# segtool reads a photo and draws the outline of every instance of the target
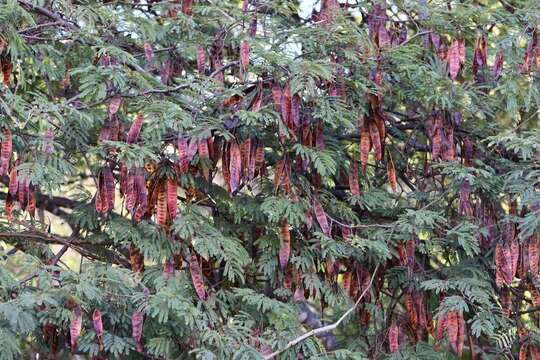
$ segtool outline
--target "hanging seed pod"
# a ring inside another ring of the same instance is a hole
[[[189,267],[193,284],[196,291],[198,297],[203,301],[207,301],[207,294],[204,283],[203,276],[198,260],[195,254],[192,253],[190,257]]]
[[[326,236],[330,236],[331,227],[330,226],[325,212],[321,204],[315,199],[313,199],[313,206],[315,214],[318,223],[321,228],[321,229]]]
[[[127,138],[127,143],[129,144],[133,144],[137,142],[142,125],[143,125],[144,117],[142,113],[138,113],[129,130]]]
[[[357,196],[361,195],[360,185],[359,181],[359,177],[358,173],[359,169],[358,161],[354,160],[353,159],[351,166],[349,170],[348,178],[349,188],[353,196]]]
[[[282,269],[286,268],[289,260],[291,249],[291,239],[290,234],[289,225],[286,219],[284,219],[281,224],[280,229],[280,235],[281,243],[279,251],[279,262]]]
[[[0,158],[0,176],[7,175],[8,170],[10,161],[12,154],[12,136],[10,131],[7,127],[3,127],[2,130],[3,138],[1,142],[0,151],[1,149]]]
[[[82,327],[82,311],[79,305],[73,308],[71,317],[70,328],[70,338],[71,352],[74,353],[76,352],[78,339],[80,335]]]
[[[136,350],[141,353],[145,350],[144,349],[141,341],[143,332],[144,314],[142,311],[135,311],[132,315],[131,319],[132,325],[132,337],[134,341],[136,346]]]
[[[232,194],[239,188],[242,171],[242,167],[241,154],[240,148],[237,142],[233,141],[230,145],[230,162],[229,160],[230,166],[230,190]]]

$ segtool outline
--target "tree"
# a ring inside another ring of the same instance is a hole
[[[79,354],[94,359],[235,359],[486,358],[540,358],[540,278],[540,133],[539,129],[540,57],[540,3],[534,0],[306,1],[224,0],[128,1],[5,0],[0,6],[0,54],[3,82],[0,92],[0,177],[2,264],[0,268],[0,359],[36,358],[63,359]]]

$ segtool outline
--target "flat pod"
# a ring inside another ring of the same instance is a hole
[[[321,229],[325,235],[330,236],[330,232],[331,230],[330,226],[328,222],[327,216],[321,204],[315,199],[313,199],[313,206],[316,218],[318,223],[321,228]]]
[[[132,325],[132,337],[136,345],[136,348],[138,352],[143,352],[142,339],[143,330],[144,314],[142,311],[135,311],[132,315],[131,319]]]
[[[394,165],[390,152],[388,152],[387,163],[387,177],[393,191],[397,193],[397,183],[396,172],[394,166]]]
[[[382,159],[382,149],[381,136],[378,128],[374,122],[370,120],[369,125],[369,130],[371,141],[375,153],[375,157],[377,161],[381,161]]]
[[[234,192],[239,188],[242,171],[242,164],[240,147],[236,141],[233,141],[230,145],[230,192]]]
[[[12,153],[12,136],[10,131],[7,127],[3,127],[2,131],[3,137],[1,144],[0,165],[0,177],[7,174]]]
[[[360,148],[361,162],[363,171],[365,171],[368,163],[369,153],[371,149],[372,145],[370,133],[369,128],[367,124],[367,120],[364,120],[361,126],[360,139]]]
[[[93,320],[93,325],[95,333],[96,331],[96,336],[100,337],[102,336],[104,331],[103,327],[102,316],[101,312],[97,309],[95,309],[92,316]]]
[[[392,324],[389,329],[388,332],[388,339],[389,349],[391,353],[393,353],[397,351],[399,347],[399,329],[398,325],[394,324]]]
[[[82,325],[82,311],[80,307],[76,306],[72,311],[70,326],[70,338],[71,352],[74,353],[76,352],[78,339],[81,333]]]
[[[205,71],[206,59],[206,53],[203,47],[198,47],[197,52],[197,72],[198,70],[199,74],[204,75]]]
[[[289,261],[290,254],[291,250],[291,240],[289,226],[288,222],[285,218],[281,223],[280,230],[280,235],[281,243],[279,251],[279,262],[282,269],[286,268]]]
[[[357,196],[361,195],[360,185],[359,180],[359,174],[358,176],[359,168],[358,161],[354,160],[353,159],[351,166],[349,170],[348,177],[349,188],[353,196]]]
[[[170,218],[174,220],[176,218],[177,214],[177,185],[176,180],[172,179],[168,179],[167,182],[167,207]]]
[[[198,297],[203,301],[207,301],[207,295],[203,279],[203,275],[197,258],[195,254],[191,254],[190,258],[189,267],[192,280],[194,287]]]
[[[460,70],[461,60],[460,44],[459,40],[455,39],[452,43],[449,49],[448,54],[448,59],[449,73],[452,80],[456,79]]]
[[[137,142],[143,123],[144,119],[144,115],[142,113],[138,113],[129,130],[127,138],[127,143],[130,144]]]
[[[158,224],[163,226],[167,224],[167,193],[165,188],[162,184],[158,185],[157,207],[157,211],[156,215],[157,221]]]

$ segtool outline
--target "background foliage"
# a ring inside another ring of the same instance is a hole
[[[273,358],[276,350],[280,359],[455,358],[486,359],[540,357],[540,287],[538,268],[540,248],[540,137],[538,113],[540,94],[540,2],[533,0],[389,1],[227,1],[223,0],[133,1],[4,0],[0,4],[0,47],[3,83],[0,93],[0,176],[2,263],[0,270],[0,359],[38,358],[63,359],[78,354],[97,359],[242,359]],[[287,343],[310,330],[337,321],[349,308],[353,311],[330,332],[318,334],[286,349]]]

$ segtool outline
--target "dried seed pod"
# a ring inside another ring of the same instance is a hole
[[[349,188],[353,196],[357,196],[361,195],[361,194],[358,171],[359,171],[359,167],[358,162],[354,160],[351,165],[348,176]]]
[[[1,142],[0,167],[0,176],[7,175],[8,170],[10,161],[12,154],[12,136],[10,131],[7,127],[3,127],[2,130],[3,138]]]
[[[74,353],[76,352],[78,339],[80,335],[82,327],[82,309],[78,305],[72,309],[72,315],[70,325],[70,336],[71,352]]]
[[[289,260],[291,249],[291,239],[290,234],[289,225],[286,219],[284,219],[281,224],[280,229],[280,235],[281,243],[279,251],[279,262],[282,269],[286,268]]]
[[[142,125],[143,125],[144,117],[142,113],[138,113],[129,130],[127,138],[127,143],[129,144],[133,144],[137,142]]]
[[[321,228],[321,229],[326,236],[330,236],[331,228],[328,222],[327,216],[321,204],[315,199],[313,199],[313,206],[316,218],[318,223]]]
[[[167,224],[167,193],[165,188],[163,184],[159,184],[158,186],[157,205],[157,210],[156,214],[157,224],[164,226]]]
[[[230,191],[233,193],[239,188],[242,171],[242,167],[241,154],[240,148],[237,142],[233,141],[230,146]]]
[[[397,183],[396,172],[394,166],[394,165],[390,152],[387,152],[388,155],[387,160],[387,177],[393,191],[397,193]]]
[[[389,350],[392,354],[393,353],[397,351],[399,347],[399,327],[394,322],[390,327],[388,333],[388,340]]]
[[[135,311],[132,315],[131,319],[132,325],[132,337],[134,341],[136,346],[136,350],[139,352],[143,352],[144,350],[141,340],[142,340],[143,330],[144,317],[144,313],[141,311]]]
[[[206,301],[207,299],[207,294],[204,283],[203,276],[198,260],[195,254],[191,254],[190,258],[189,267],[193,284],[196,291],[197,295],[201,300]]]

